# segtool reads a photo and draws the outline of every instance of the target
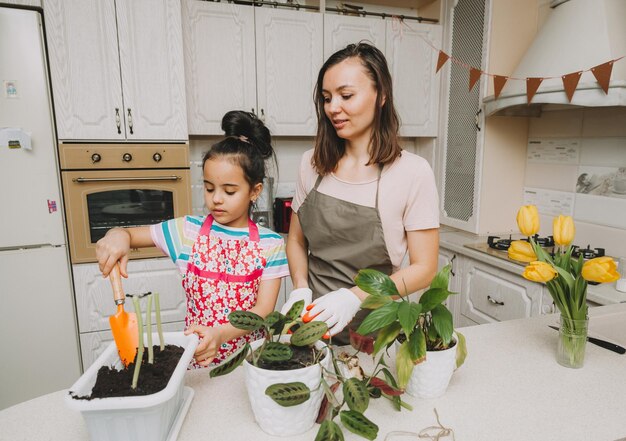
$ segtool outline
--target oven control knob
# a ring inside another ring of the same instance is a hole
[[[97,153],[93,153],[91,157],[92,163],[97,163],[101,161],[101,155]]]
[[[154,153],[153,158],[153,159],[155,162],[159,162],[163,159],[162,158],[161,154],[157,152],[158,153]]]
[[[122,158],[124,162],[128,162],[132,161],[132,155],[129,153],[124,153],[122,157]]]

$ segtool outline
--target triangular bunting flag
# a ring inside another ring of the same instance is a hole
[[[595,77],[597,81],[606,94],[608,94],[608,91],[612,69],[614,61],[613,60],[594,67],[591,70]]]
[[[527,86],[527,102],[529,105],[536,92],[538,88],[542,82],[544,78],[535,77],[537,78],[530,77],[532,78],[526,78]]]
[[[470,68],[469,79],[469,91],[471,91],[474,86],[478,80],[479,80],[482,73],[481,71],[472,67]]]
[[[508,77],[498,75],[494,75],[493,81],[494,83],[494,92],[495,98],[496,100],[499,96],[502,90],[508,79]]]
[[[439,52],[437,64],[436,69],[436,73],[440,70],[450,57],[447,54],[440,50]]]
[[[582,71],[579,71],[562,76],[563,85],[569,102],[571,102],[576,88],[582,74]]]

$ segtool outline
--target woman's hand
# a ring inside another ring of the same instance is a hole
[[[303,317],[303,321],[306,323],[314,320],[326,322],[329,330],[324,338],[335,335],[342,331],[345,327],[354,317],[360,308],[361,300],[357,295],[347,288],[340,288],[339,290],[333,291],[319,298],[313,303],[307,307],[307,312]]]
[[[219,348],[223,342],[222,330],[220,326],[214,327],[210,327],[199,325],[191,325],[188,329],[184,331],[185,336],[194,333],[200,338],[199,343],[194,354],[194,357],[198,365],[205,367],[209,366],[216,356],[217,356]]]
[[[128,257],[130,250],[131,237],[128,231],[122,228],[113,228],[108,231],[105,236],[96,242],[96,255],[100,271],[101,271],[104,277],[108,276],[114,265],[119,261],[120,263],[120,274],[127,279],[128,276],[126,266],[127,268]]]

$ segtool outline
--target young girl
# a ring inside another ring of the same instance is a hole
[[[227,137],[213,146],[203,157],[203,173],[205,192],[205,203],[210,213],[207,217],[186,216],[150,226],[111,229],[97,244],[96,250],[99,266],[105,277],[119,260],[121,276],[127,277],[126,267],[130,248],[157,246],[176,263],[183,276],[182,283],[187,296],[186,334],[197,333],[201,340],[194,356],[194,367],[216,366],[245,343],[263,337],[259,332],[251,333],[234,328],[228,321],[228,313],[237,310],[249,310],[264,317],[274,310],[281,278],[288,274],[283,237],[270,230],[256,225],[249,217],[251,207],[260,195],[265,177],[265,160],[274,156],[269,130],[253,114],[241,111],[230,111],[223,117],[222,127]]]
[[[435,181],[431,168],[424,159],[401,148],[398,137],[399,121],[394,107],[391,76],[383,54],[376,47],[363,43],[350,45],[330,56],[320,70],[315,91],[318,127],[314,150],[304,153],[295,196],[287,246],[288,260],[295,289],[283,309],[288,309],[296,300],[313,301],[303,319],[326,321],[334,343],[347,344],[349,340],[346,325],[356,329],[367,312],[358,309],[367,294],[354,285],[354,277],[360,268],[373,268],[388,274],[403,295],[428,286],[437,270],[439,214]],[[403,268],[401,264],[408,251],[409,265]]]

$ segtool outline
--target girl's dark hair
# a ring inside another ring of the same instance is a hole
[[[269,129],[253,113],[242,111],[229,111],[223,117],[221,127],[226,136],[223,140],[213,145],[203,157],[203,167],[208,160],[218,157],[228,156],[231,161],[241,167],[244,172],[244,177],[251,187],[262,182],[266,176],[266,169],[265,160],[273,157],[276,161],[274,151],[271,144],[271,135]]]
[[[335,170],[340,159],[345,154],[345,140],[339,138],[331,122],[326,115],[324,109],[324,97],[322,93],[324,76],[328,69],[349,58],[358,58],[368,75],[374,83],[377,93],[376,105],[371,142],[369,148],[370,155],[368,164],[389,164],[402,154],[398,138],[398,133],[400,122],[393,103],[392,81],[386,60],[382,52],[373,45],[363,42],[348,45],[348,46],[336,52],[328,58],[320,70],[316,84],[314,94],[318,124],[314,153],[312,159],[313,165],[319,174],[325,175]]]

